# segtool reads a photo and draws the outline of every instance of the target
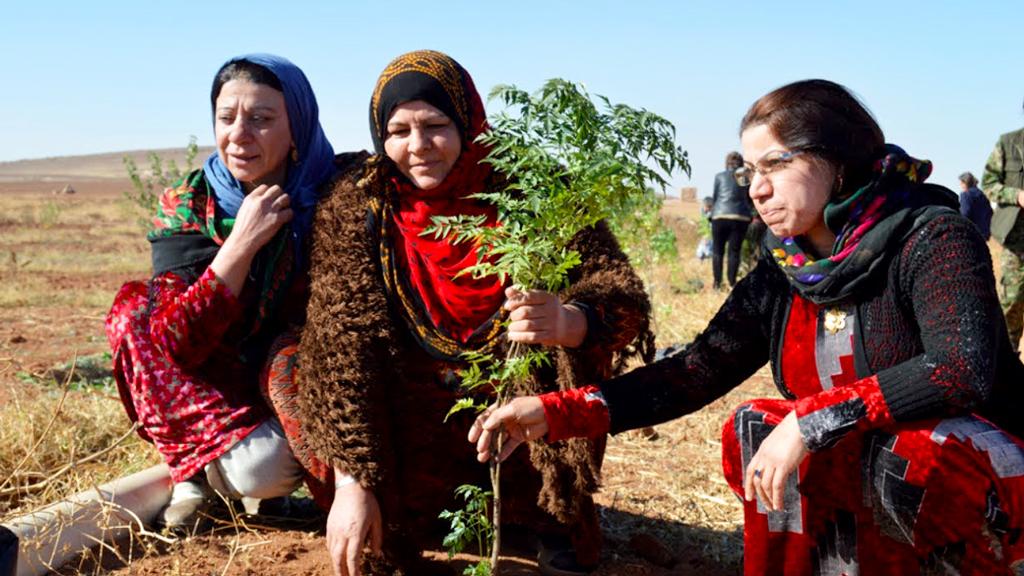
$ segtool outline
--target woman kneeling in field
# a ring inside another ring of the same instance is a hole
[[[439,547],[447,527],[437,514],[461,507],[452,493],[461,484],[487,485],[488,473],[462,439],[472,419],[464,413],[445,418],[460,396],[457,371],[468,366],[462,352],[499,350],[506,345],[501,323],[508,314],[508,340],[552,346],[555,365],[538,370],[528,389],[541,393],[616,375],[628,356],[650,356],[649,303],[642,285],[604,222],[579,234],[573,243],[583,257],[565,294],[511,291],[497,276],[478,278],[460,272],[476,263],[476,246],[422,234],[434,216],[480,215],[496,223],[496,208],[468,196],[504,185],[503,176],[481,161],[490,150],[475,140],[486,128],[483,104],[468,73],[450,57],[434,51],[416,51],[397,58],[381,73],[371,99],[370,122],[376,152],[339,177],[333,191],[318,207],[313,231],[310,304],[300,350],[302,359],[301,418],[316,454],[336,467],[337,488],[327,527],[327,539],[336,573],[358,575],[364,542],[382,553],[390,568],[375,565],[373,573],[389,573],[396,566],[408,574],[430,574],[435,568],[418,565],[421,550]],[[503,519],[541,532],[549,547],[541,562],[544,574],[582,574],[599,559],[600,531],[592,498],[603,453],[603,438],[536,447],[529,456],[514,459],[504,471]]]
[[[652,425],[694,412],[733,389],[769,361],[782,399],[755,400],[740,405],[723,429],[723,467],[730,486],[744,501],[745,574],[1022,574],[1024,562],[1024,445],[1021,441],[1024,370],[1011,348],[998,302],[988,248],[972,224],[959,215],[954,193],[924,182],[932,167],[885,143],[882,132],[867,110],[842,86],[820,79],[787,84],[756,101],[741,123],[742,153],[753,176],[749,193],[767,228],[763,256],[754,271],[741,281],[702,334],[680,353],[593,387],[520,399],[482,415],[469,433],[482,461],[489,458],[492,438],[502,427],[511,438],[500,458],[526,440],[597,436]]]
[[[113,351],[115,374],[126,410],[144,438],[153,442],[168,464],[174,484],[171,501],[158,520],[170,528],[192,527],[212,495],[210,487],[228,497],[268,498],[290,494],[306,475],[312,494],[329,503],[329,470],[303,451],[298,426],[293,419],[294,389],[291,379],[295,338],[287,330],[302,322],[308,284],[305,248],[318,188],[334,174],[334,153],[319,123],[315,97],[303,72],[285,59],[269,55],[252,55],[229,60],[216,75],[211,95],[217,151],[197,170],[163,193],[150,235],[154,272],[151,281],[126,283],[117,295],[105,326]]]

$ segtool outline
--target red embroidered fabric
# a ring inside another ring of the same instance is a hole
[[[756,501],[744,502],[744,575],[803,576],[834,574],[918,575],[922,574],[1015,575],[1014,566],[1024,565],[1024,544],[1019,537],[1024,529],[1024,443],[977,416],[889,425],[865,434],[849,434],[833,447],[809,455],[786,487],[784,510],[770,513]],[[738,497],[742,498],[744,466],[761,442],[794,406],[793,401],[762,399],[743,404],[723,428],[723,463],[726,480]]]
[[[587,437],[591,438],[602,437],[609,432],[610,419],[607,405],[599,387],[590,385],[579,388],[540,395],[549,429],[546,438],[548,442],[554,442],[574,437]]]
[[[815,362],[815,344],[818,306],[794,294],[783,337],[781,372],[787,388],[797,397],[803,397],[820,392],[822,388],[815,369],[807,369],[806,364]]]
[[[332,467],[326,462],[317,457],[306,441],[301,425],[301,414],[298,404],[298,384],[299,362],[298,355],[299,337],[289,330],[275,340],[268,354],[269,359],[260,377],[260,390],[267,405],[271,406],[281,425],[293,454],[303,468],[305,482],[314,501],[323,509],[329,511],[334,497],[334,475]]]
[[[786,327],[782,366],[788,388],[798,395],[797,400],[754,400],[739,407],[723,428],[723,468],[732,490],[742,498],[745,467],[762,442],[790,411],[796,410],[802,434],[812,452],[786,484],[783,511],[769,511],[756,501],[744,502],[744,572],[749,575],[883,574],[894,575],[934,573],[941,566],[962,574],[1015,574],[1010,565],[1024,561],[1024,546],[1019,542],[1024,516],[1024,443],[976,415],[896,424],[888,410],[875,376],[858,380],[853,373],[853,357],[830,358],[818,347],[819,308],[796,296]],[[822,386],[818,362],[841,367],[840,375],[830,375],[831,390]]]
[[[833,444],[844,434],[857,430],[861,432],[892,423],[893,419],[880,389],[877,375],[858,380],[854,369],[853,334],[850,334],[850,352],[833,360],[842,370],[837,374],[830,374],[829,390],[823,385],[817,363],[821,351],[817,350],[820,307],[795,294],[785,331],[781,368],[787,387],[798,399],[793,405],[808,447],[814,450]]]
[[[254,378],[250,378],[232,358],[235,354],[222,354],[213,369],[200,374],[195,368],[231,346],[221,339],[242,312],[241,303],[211,271],[207,270],[194,284],[188,285],[175,274],[169,272],[154,279],[151,287],[145,282],[129,282],[121,288],[106,319],[106,331],[113,350],[113,361],[121,397],[131,418],[140,423],[140,434],[154,443],[169,465],[173,481],[179,482],[190,477],[255,429],[267,416]],[[146,314],[152,297],[151,314]]]
[[[202,365],[212,353],[220,349],[225,334],[232,324],[240,315],[243,308],[239,300],[216,276],[211,270],[207,269],[194,284],[188,285],[175,273],[167,273],[152,279],[151,284],[154,298],[149,323],[149,333],[154,343],[177,364],[184,367]]]

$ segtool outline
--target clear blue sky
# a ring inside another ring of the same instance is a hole
[[[483,93],[499,82],[532,89],[553,76],[584,82],[592,92],[661,114],[677,125],[679,143],[691,154],[693,178],[675,177],[675,185],[696,185],[705,195],[727,152],[738,147],[737,123],[755,98],[786,82],[818,76],[845,84],[858,94],[877,117],[889,140],[937,164],[932,180],[952,187],[961,170],[980,172],[998,134],[1024,125],[1024,3],[1020,1],[820,1],[814,2],[630,1],[394,2],[233,2],[38,2],[7,4],[0,22],[0,52],[5,72],[0,95],[0,160],[179,146],[194,134],[202,145],[212,143],[208,93],[213,74],[225,59],[257,50],[285,55],[305,70],[317,94],[325,130],[337,151],[370,147],[367,104],[377,74],[394,56],[413,49],[432,48],[450,53],[468,69]]]

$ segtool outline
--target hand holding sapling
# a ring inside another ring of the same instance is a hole
[[[483,412],[475,421],[468,435],[468,440],[472,443],[476,443],[478,461],[485,462],[492,458],[491,447],[494,436],[500,431],[508,436],[500,454],[497,454],[497,460],[504,461],[521,443],[541,439],[548,431],[548,424],[541,400],[534,396],[516,398],[501,407],[494,405]]]
[[[582,263],[582,255],[572,247],[574,238],[585,229],[653,204],[636,200],[649,194],[649,185],[666,186],[665,176],[678,169],[689,171],[686,155],[674,142],[674,127],[666,120],[649,112],[611,103],[601,96],[602,111],[579,85],[555,78],[533,95],[511,86],[499,86],[490,94],[516,110],[511,115],[505,111],[490,120],[491,129],[477,139],[491,149],[485,161],[507,178],[505,186],[472,194],[472,198],[493,204],[498,211],[497,226],[487,225],[482,217],[467,215],[436,217],[427,233],[450,238],[452,242],[473,242],[477,248],[477,263],[461,271],[479,278],[495,274],[522,289],[509,291],[508,338],[511,342],[506,359],[475,351],[465,356],[470,367],[462,373],[464,389],[478,393],[490,387],[499,410],[508,402],[517,383],[528,382],[536,368],[550,363],[545,351],[531,344],[576,347],[584,341],[588,329],[586,316],[578,307],[562,304],[557,294],[568,287],[570,270]],[[497,575],[501,520],[500,460],[516,446],[542,432],[538,427],[510,427],[504,434],[474,426],[483,460],[491,459],[494,540],[489,568]],[[460,401],[453,410],[482,407],[472,402]]]
[[[585,338],[587,330],[586,315],[577,307],[570,304],[563,304],[556,294],[538,290],[519,290],[509,287],[505,293],[508,299],[504,306],[509,311],[508,340],[515,342],[572,348],[578,347]]]

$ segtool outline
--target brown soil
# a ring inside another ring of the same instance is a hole
[[[178,575],[182,576],[216,574],[243,575],[289,575],[332,576],[329,554],[324,546],[322,534],[300,531],[279,532],[245,532],[217,537],[191,538],[158,551],[150,551],[126,568],[121,560],[110,560],[115,555],[107,550],[107,558],[83,558],[80,562],[66,566],[58,572],[63,576],[70,576],[101,571],[114,575],[153,576]],[[640,561],[622,561],[608,564],[595,572],[594,576],[668,576],[692,574],[693,566],[681,564],[671,570],[653,567]],[[539,574],[533,554],[525,550],[510,550],[502,559],[502,575],[507,576],[534,576]],[[451,569],[453,576],[478,559],[474,556],[461,554],[449,561],[443,553],[428,553],[424,555],[439,570]],[[118,553],[127,559],[128,547],[123,546]],[[97,563],[105,566],[98,569]]]
[[[89,310],[56,305],[43,307],[15,308],[0,308],[0,380],[4,375],[4,366],[14,367],[12,373],[40,375],[56,364],[69,362],[76,354],[85,355],[106,351],[108,347],[103,336],[103,309]],[[95,206],[97,210],[116,210],[122,191],[131,186],[126,179],[86,179],[79,175],[53,180],[27,179],[15,181],[0,180],[0,207],[12,198],[22,202],[35,200],[39,203],[56,202],[66,210]],[[110,294],[111,300],[118,287],[134,275],[100,270],[84,275],[32,270],[32,261],[24,256],[41,242],[8,243],[2,237],[2,232],[23,226],[10,211],[0,211],[0,282],[17,282],[19,276],[30,276],[45,283],[47,290],[56,293],[71,293],[88,290],[101,290]],[[64,249],[83,255],[108,253],[127,249],[138,252],[145,245],[141,238],[137,246],[118,245],[104,238],[102,226],[87,221],[61,222],[43,243],[44,247]],[[71,184],[77,193],[70,195],[56,195],[53,190],[59,190],[66,184]],[[0,164],[0,177],[12,166],[20,163]],[[148,259],[148,254],[140,253],[139,258]]]
[[[627,434],[611,440],[605,465],[604,490],[597,496],[607,540],[598,575],[657,576],[698,573],[709,576],[738,574],[740,558],[739,505],[722,484],[716,442],[719,427],[729,409],[741,399],[768,387],[763,377],[720,402],[700,416],[689,417],[658,428],[659,438],[653,441]],[[257,530],[188,538],[168,547],[145,543],[121,555],[132,560],[127,567],[108,550],[101,569],[89,557],[65,567],[60,574],[90,574],[99,573],[153,575],[230,574],[331,575],[323,535],[314,532]],[[26,375],[41,375],[56,364],[67,362],[74,356],[108,351],[103,330],[104,306],[91,309],[47,306],[24,309],[0,308],[0,403],[13,394],[31,394],[34,386],[20,382]],[[113,211],[128,183],[123,180],[76,177],[33,180],[13,170],[8,179],[0,178],[0,208],[5,198],[35,197],[41,202],[57,199],[75,203],[89,202]],[[112,297],[121,283],[135,275],[97,271],[89,276],[45,273],[46,282],[56,290],[67,291],[105,289]],[[651,543],[672,555],[672,568],[661,567],[644,558],[629,541],[643,533],[649,558]],[[524,548],[510,555],[507,575],[537,574],[533,553]],[[87,231],[80,223],[54,229],[54,241],[67,242]],[[101,250],[138,250],[138,246],[91,246],[86,243],[74,249],[83,253]],[[17,224],[1,209],[0,235]],[[55,196],[52,191],[70,183],[77,190],[75,195]],[[675,206],[672,214],[680,217],[696,211],[695,205]],[[8,279],[14,271],[0,260],[0,283]],[[459,574],[466,563],[466,557],[450,562]],[[0,237],[0,259],[7,259],[6,247]],[[443,552],[434,552],[430,556],[444,562]],[[84,173],[96,172],[87,166],[75,168]],[[58,174],[69,171],[57,166],[50,171]]]
[[[183,576],[215,574],[236,575],[287,575],[332,576],[330,558],[321,533],[297,531],[266,532],[258,531],[218,536],[193,537],[170,546],[144,551],[143,556],[126,566],[123,560],[130,557],[128,547],[122,544],[118,557],[108,549],[104,558],[90,556],[65,566],[57,573],[63,576],[97,573],[126,576],[163,576],[171,574]],[[593,576],[679,576],[691,574],[714,575],[738,574],[737,571],[714,566],[694,555],[666,568],[657,566],[638,558],[615,557],[606,561],[594,572]],[[503,576],[535,576],[539,574],[534,554],[525,548],[507,550],[501,561]],[[424,554],[441,575],[447,566],[453,576],[479,559],[473,555],[460,554],[449,560],[443,552],[429,552]]]
[[[17,372],[39,376],[55,365],[70,362],[76,354],[80,356],[106,351],[109,347],[101,338],[103,319],[101,315],[82,314],[79,310],[64,308],[56,308],[38,312],[20,313],[16,311],[0,310],[0,357],[13,363]],[[88,336],[93,336],[91,343]]]

